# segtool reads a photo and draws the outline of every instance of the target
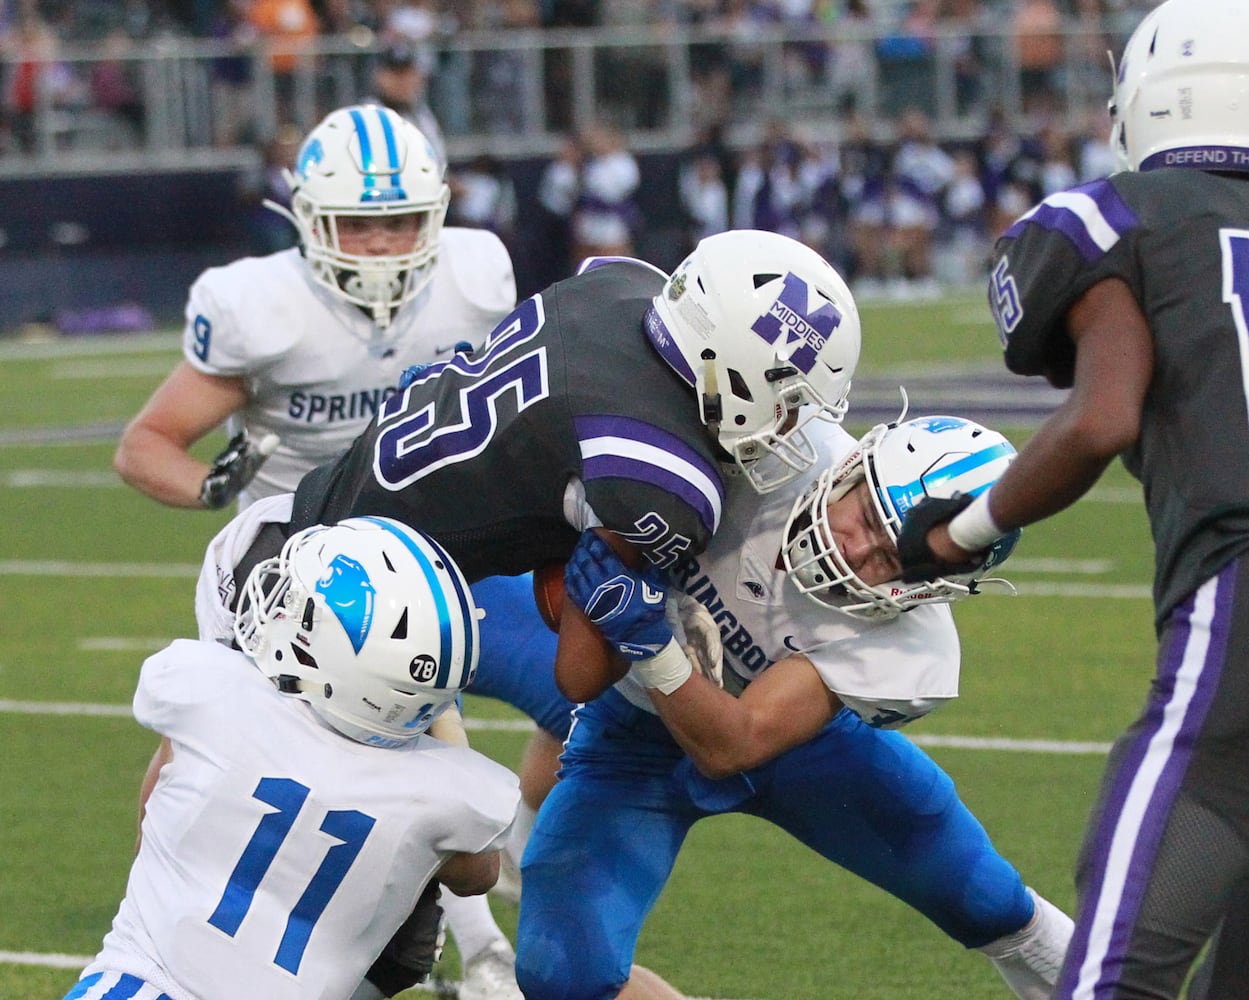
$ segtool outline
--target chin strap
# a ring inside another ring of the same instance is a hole
[[[718,441],[723,414],[722,400],[718,386],[718,379],[714,363],[716,358],[715,352],[709,348],[702,351],[701,358],[704,363],[704,380],[705,388],[700,403],[701,416],[705,425],[712,434],[714,439]]]

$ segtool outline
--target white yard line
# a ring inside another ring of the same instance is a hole
[[[0,576],[22,576],[88,578],[197,578],[201,567],[193,564],[163,563],[86,563],[63,560],[0,560]],[[1149,584],[1123,584],[1050,581],[1018,582],[1017,589],[1021,597],[1077,597],[1082,598],[1148,600],[1152,596]],[[1107,560],[1021,560],[1018,566],[1011,568],[1021,573],[1036,572],[1075,575],[1097,575],[1113,564]]]
[[[79,956],[64,954],[9,951],[0,951],[0,964],[9,964],[64,969],[81,969],[94,960],[94,956]],[[435,993],[441,996],[455,996],[459,983],[452,981],[441,981],[418,984],[410,988],[423,992]],[[688,1000],[717,1000],[717,998],[699,997],[689,997]]]
[[[1101,742],[997,738],[931,734],[918,734],[910,737],[917,745],[930,747],[1068,755],[1104,755],[1110,750],[1110,744]],[[130,705],[64,702],[21,701],[0,699],[0,713],[35,715],[131,717]],[[463,720],[468,730],[504,732],[529,732],[536,727],[529,719],[481,719],[470,715]]]
[[[85,563],[55,560],[0,560],[0,576],[78,577],[87,578],[108,577],[139,578],[197,578],[201,567],[197,564],[157,563]]]

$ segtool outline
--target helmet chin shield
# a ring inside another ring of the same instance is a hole
[[[779,234],[740,229],[705,238],[675,270],[648,310],[644,327],[655,349],[695,391],[702,422],[758,492],[770,492],[813,466],[817,452],[801,429],[813,418],[839,422],[845,414],[847,396],[861,346],[858,310],[848,288],[832,266],[809,247]]]
[[[1020,538],[1017,530],[992,545],[982,564],[969,574],[953,574],[912,584],[896,580],[874,583],[863,580],[842,551],[830,518],[830,508],[866,479],[873,515],[889,540],[895,544],[907,510],[926,497],[947,498],[957,493],[977,495],[994,484],[1017,454],[1006,438],[976,423],[958,417],[932,416],[873,427],[840,463],[824,471],[793,505],[784,533],[781,561],[797,589],[816,603],[864,620],[886,620],[923,603],[953,603],[975,592],[989,570],[1006,559]]]
[[[342,108],[329,114],[309,135],[300,150],[294,172],[288,178],[293,192],[290,212],[269,203],[296,225],[313,278],[337,297],[366,311],[380,328],[388,327],[396,310],[419,294],[432,279],[450,195],[430,144],[417,127],[389,109],[374,104]],[[367,221],[393,234],[386,242],[386,252],[353,252],[344,248],[346,223]]]

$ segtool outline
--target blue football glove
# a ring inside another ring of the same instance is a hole
[[[673,632],[665,618],[667,591],[662,574],[655,568],[636,572],[626,567],[607,543],[592,531],[585,531],[565,566],[565,586],[567,594],[623,656],[632,661],[653,657],[673,640]]]
[[[951,564],[939,559],[932,551],[927,540],[928,531],[940,524],[947,523],[972,503],[974,497],[957,492],[952,498],[926,497],[906,512],[897,540],[902,582],[917,583],[934,580],[944,575],[972,573],[982,565],[982,560],[972,559],[962,564]]]

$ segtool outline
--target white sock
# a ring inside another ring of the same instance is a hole
[[[351,996],[349,1000],[385,1000],[384,994],[368,980],[364,980],[356,989]]]
[[[1035,908],[1034,916],[1024,928],[977,949],[987,956],[1016,996],[1022,1000],[1049,1000],[1060,970],[1073,930],[1073,920],[1029,887]]]
[[[508,941],[495,921],[485,895],[461,897],[454,894],[444,886],[442,895],[439,901],[445,912],[447,926],[454,939],[462,960],[466,962],[495,941]]]
[[[518,868],[536,818],[536,811],[522,800],[518,808],[509,838],[505,846],[505,851]]]

